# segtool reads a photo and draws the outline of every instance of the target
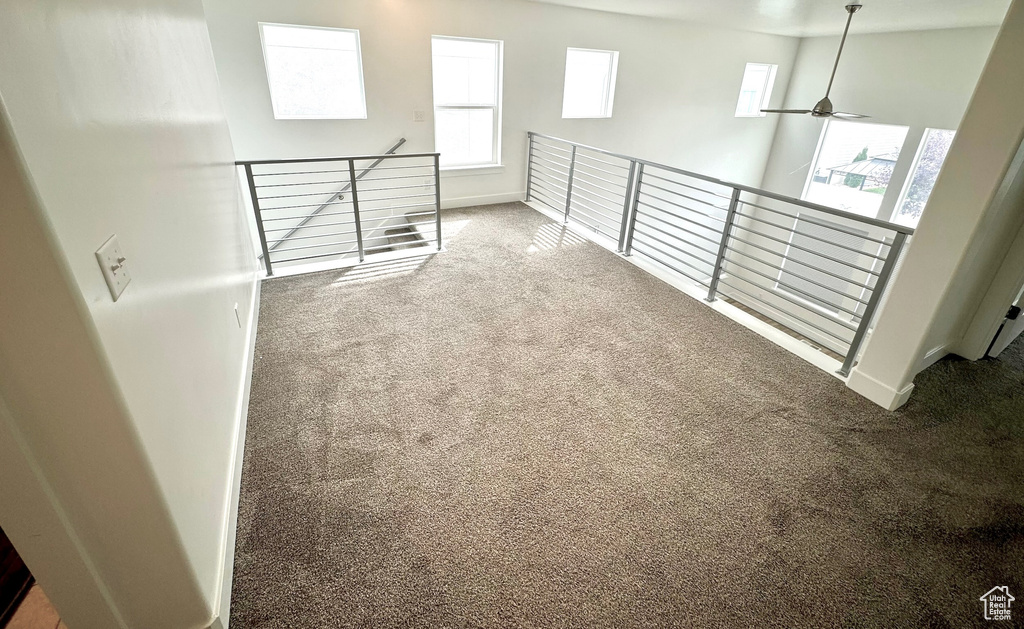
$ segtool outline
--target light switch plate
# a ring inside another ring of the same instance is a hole
[[[116,235],[112,235],[95,253],[97,259],[113,300],[117,301],[131,279],[126,266],[126,259],[121,251]]]

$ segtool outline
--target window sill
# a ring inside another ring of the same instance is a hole
[[[489,165],[463,166],[445,167],[440,169],[440,176],[445,177],[470,176],[481,175],[502,174],[505,170],[504,164],[491,164]]]

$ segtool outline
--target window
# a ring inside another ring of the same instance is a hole
[[[767,115],[760,110],[768,107],[778,66],[770,64],[747,63],[742,80],[739,98],[735,114],[736,117],[762,117]]]
[[[908,131],[904,126],[828,120],[825,124],[807,184],[802,199],[874,219],[877,215]]]
[[[611,118],[618,59],[618,51],[609,51],[568,48],[566,58],[562,118]]]
[[[440,153],[440,166],[449,168],[494,165],[500,162],[500,119],[502,42],[498,41],[433,36],[432,41],[433,85],[435,128],[435,150]]]
[[[366,113],[359,35],[357,30],[260,23],[265,62],[275,119],[365,119]]]
[[[927,129],[917,155],[911,175],[899,201],[893,218],[894,222],[912,227],[916,227],[936,181],[939,172],[955,135],[955,130]]]

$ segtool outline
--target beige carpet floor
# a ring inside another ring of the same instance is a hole
[[[961,627],[983,625],[980,596],[997,584],[1024,598],[1024,345],[1018,343],[999,361],[943,361],[920,376],[914,399],[897,414],[877,408],[819,370],[519,203],[445,212],[446,253],[413,261],[265,281],[243,471],[231,627]]]

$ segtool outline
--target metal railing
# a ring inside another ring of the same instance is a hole
[[[272,277],[274,265],[318,261],[356,259],[361,263],[367,254],[433,245],[441,250],[441,231],[439,172],[439,153],[393,154],[404,139],[383,155],[296,159],[239,161],[235,164],[244,168],[267,275]]]
[[[527,174],[527,200],[539,202],[606,241],[626,257],[636,253],[706,289],[708,302],[722,296],[742,304],[845,358],[837,373],[848,376],[913,229],[793,198],[530,131]]]

